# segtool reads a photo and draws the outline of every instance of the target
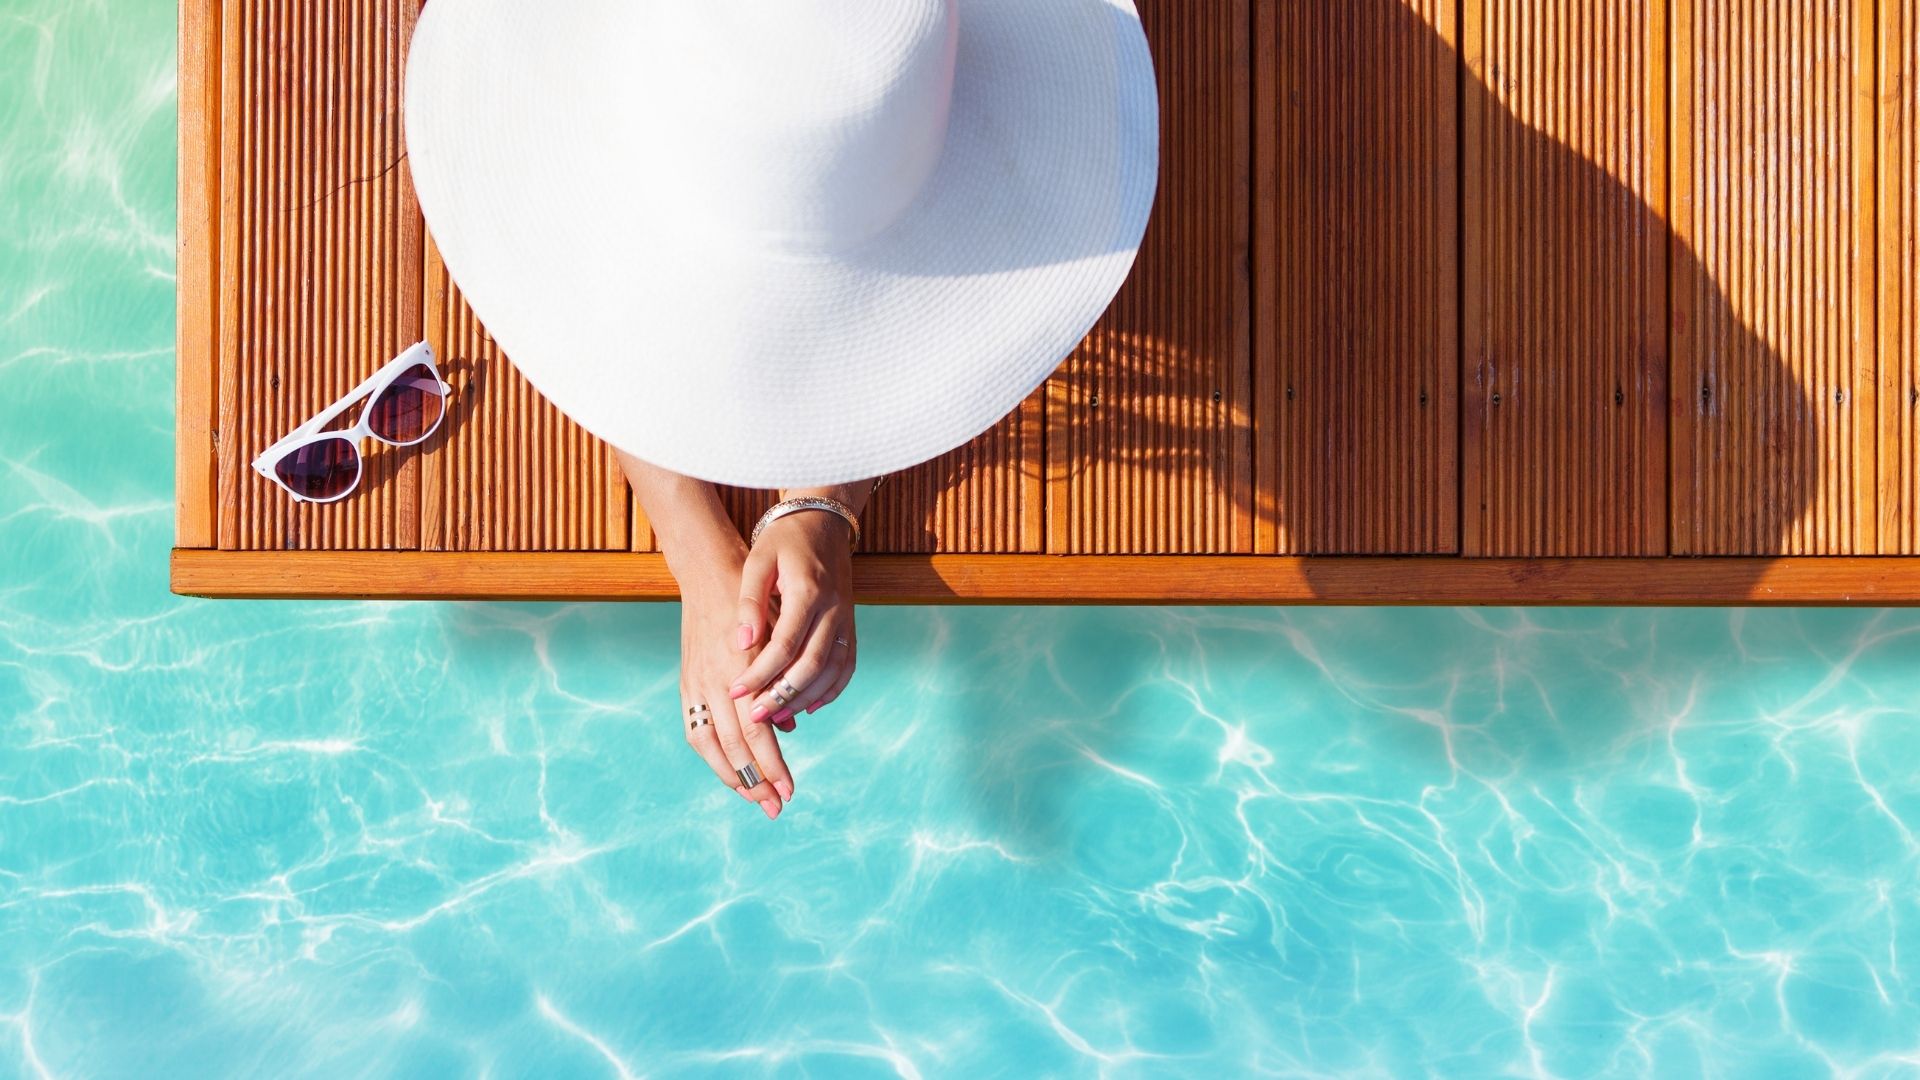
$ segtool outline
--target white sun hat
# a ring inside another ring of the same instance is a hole
[[[1133,0],[430,0],[413,35],[405,92],[406,141],[419,203],[450,274],[501,348],[539,391],[588,431],[638,458],[700,479],[760,489],[833,484],[879,476],[936,457],[990,428],[1047,378],[1109,305],[1133,264],[1158,183],[1158,101],[1149,49]]]

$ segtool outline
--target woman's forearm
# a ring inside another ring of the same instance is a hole
[[[730,519],[714,484],[677,473],[616,450],[616,456],[653,528],[671,572],[684,586],[692,576],[709,576],[718,568],[738,564],[738,554],[746,550],[745,542]],[[845,503],[858,515],[862,513],[881,480],[875,479],[845,484],[781,489],[778,497],[823,496]]]
[[[686,476],[616,451],[617,457],[634,490],[635,495],[652,526],[671,572],[684,589],[697,581],[703,583],[736,569],[747,546],[726,512],[714,484]]]

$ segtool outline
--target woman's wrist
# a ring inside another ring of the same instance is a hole
[[[680,537],[670,543],[662,539],[662,552],[670,572],[684,594],[717,592],[729,594],[737,590],[740,571],[747,554],[746,544],[736,531],[730,529],[702,537]]]
[[[617,451],[617,455],[669,569],[684,594],[720,589],[728,594],[734,591],[746,554],[746,547],[712,483],[687,477]]]
[[[853,508],[829,496],[805,495],[785,498],[775,503],[764,512],[748,534],[749,547],[756,545],[763,532],[791,519],[804,529],[818,528],[823,520],[830,520],[835,524],[834,534],[851,544],[857,542],[859,534],[857,516]]]

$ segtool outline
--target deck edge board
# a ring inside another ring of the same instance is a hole
[[[1728,606],[1920,606],[1920,556],[1470,558],[1440,555],[1401,556],[926,554],[856,555],[857,600],[871,604],[1405,605]],[[287,552],[175,548],[171,557],[171,588],[180,595],[222,599],[674,601],[679,594],[661,554],[618,552]]]

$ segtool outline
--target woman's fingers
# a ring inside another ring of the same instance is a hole
[[[815,607],[800,596],[783,597],[782,609],[765,648],[735,680],[730,692],[731,697],[739,699],[766,689],[776,675],[786,670],[803,654],[817,618]],[[749,719],[757,719],[773,710],[754,715],[754,709],[742,708]]]
[[[751,765],[759,775],[759,782],[745,786],[744,793],[753,801],[759,803],[769,819],[778,817],[782,805],[780,794],[774,787],[768,774],[770,763],[757,760],[752,747],[745,738],[735,702],[723,697],[713,703],[715,733],[730,775],[729,785],[742,786],[744,780],[737,772]],[[784,764],[781,764],[782,776],[786,775]]]
[[[832,674],[834,639],[844,635],[834,627],[840,624],[829,616],[814,623],[799,654],[779,675],[774,676],[774,684],[753,698],[751,707],[741,699],[741,709],[750,721],[763,721],[784,713],[790,717],[808,705],[826,686],[819,676]],[[815,693],[808,697],[808,690]]]
[[[729,644],[738,650],[745,650],[765,640],[767,627],[773,615],[770,598],[777,571],[777,561],[770,547],[750,551],[743,566],[737,617],[738,625],[732,633]]]
[[[835,681],[807,709],[807,713],[812,713],[834,701],[849,683],[856,666],[851,636],[849,634],[849,645],[835,647],[841,658],[838,667],[839,673]]]
[[[819,697],[838,675],[837,655],[840,651],[836,639],[846,636],[835,619],[822,619],[817,623],[801,656],[774,680],[771,688],[755,699],[754,706],[748,711],[750,719],[762,717],[775,722],[796,715]]]
[[[792,798],[794,788],[793,777],[785,761],[772,727],[764,723],[748,723],[743,726],[743,735],[754,760],[758,763],[761,772],[777,793],[782,803]],[[778,815],[770,812],[769,817]]]
[[[740,782],[721,747],[714,722],[712,705],[705,710],[697,708],[702,702],[691,702],[684,706],[682,715],[683,733],[689,746],[706,762],[723,784],[733,788],[749,801],[755,801],[740,786]],[[722,704],[723,708],[731,708],[731,702]]]
[[[841,680],[843,672],[842,664],[829,663],[795,698],[783,711],[774,715],[789,718],[801,712],[810,712],[832,686]]]

